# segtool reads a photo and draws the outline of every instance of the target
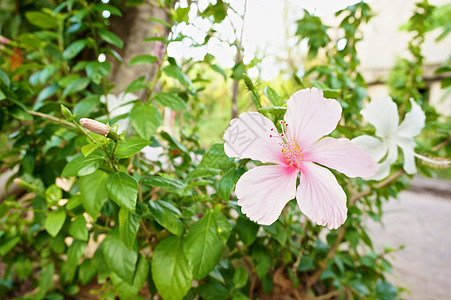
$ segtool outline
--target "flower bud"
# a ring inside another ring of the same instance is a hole
[[[73,116],[72,114],[68,108],[61,104],[61,112],[66,119],[66,120],[71,121],[75,118]]]
[[[243,74],[244,80],[245,83],[249,90],[252,91],[255,89],[254,85],[252,81],[247,74]]]
[[[87,118],[81,118],[80,121],[81,125],[87,129],[93,132],[103,136],[107,136],[110,130],[110,127],[107,125],[97,121]]]
[[[0,36],[0,44],[9,44],[11,41],[7,38],[1,35]]]

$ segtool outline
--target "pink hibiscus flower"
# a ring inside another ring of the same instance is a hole
[[[235,192],[242,210],[251,220],[263,225],[269,225],[276,221],[287,202],[295,197],[302,212],[316,224],[326,226],[330,229],[335,229],[343,224],[347,216],[346,195],[331,171],[317,164],[334,169],[350,177],[365,177],[374,175],[378,166],[371,156],[345,138],[336,139],[329,137],[320,138],[331,133],[336,127],[341,117],[342,108],[336,99],[324,99],[322,91],[314,88],[297,91],[291,96],[287,103],[287,111],[284,118],[285,122],[281,122],[282,132],[279,134],[274,124],[260,113],[254,112],[242,113],[237,119],[233,119],[224,135],[226,156],[259,160],[264,163],[272,163],[272,165],[259,166],[243,174],[237,183]],[[300,183],[296,190],[297,174],[300,173]]]

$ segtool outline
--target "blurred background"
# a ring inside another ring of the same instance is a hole
[[[163,174],[168,161],[179,159],[176,154],[187,150],[195,162],[210,145],[223,142],[223,134],[231,119],[246,111],[272,112],[276,118],[283,110],[272,102],[273,98],[286,100],[294,92],[302,88],[314,86],[327,91],[331,98],[337,98],[345,110],[340,134],[350,135],[361,117],[359,111],[373,98],[391,96],[399,104],[401,116],[408,110],[408,100],[411,96],[422,105],[430,121],[417,141],[419,151],[436,159],[449,159],[451,134],[451,2],[444,0],[417,1],[411,0],[334,1],[294,0],[218,0],[142,1],[138,0],[60,1],[24,1],[0,0],[0,46],[2,74],[0,83],[11,88],[0,90],[0,120],[3,131],[0,135],[0,202],[21,189],[13,180],[16,174],[40,172],[47,186],[60,174],[68,156],[80,143],[71,144],[54,162],[59,174],[45,168],[34,170],[35,158],[39,156],[28,133],[30,115],[37,117],[59,116],[59,104],[63,103],[80,117],[92,117],[122,125],[126,133],[134,132],[128,118],[133,106],[126,101],[146,100],[152,92],[165,90],[178,95],[184,108],[188,102],[189,109],[185,112],[163,105],[159,109],[162,115],[161,130],[171,134],[161,146],[147,147],[142,154],[150,161],[159,161]],[[367,226],[376,250],[386,252],[392,265],[383,270],[404,293],[404,299],[448,299],[451,294],[451,240],[447,230],[451,225],[451,169],[433,167],[418,161],[419,174],[414,178],[408,190],[399,194],[399,200],[379,203],[381,212],[364,219],[362,226]],[[402,178],[393,190],[381,189],[384,197],[394,196],[410,183]],[[43,143],[45,151],[65,141],[56,136]],[[63,35],[52,22],[67,22]],[[390,291],[371,299],[395,299]],[[0,266],[0,278],[9,270],[3,262]],[[135,57],[150,54],[153,58],[139,62]],[[21,284],[24,293],[38,288]],[[181,147],[174,140],[182,140],[189,149]],[[164,143],[169,144],[170,154],[165,155]],[[124,100],[118,96],[125,92],[131,97]],[[72,84],[85,78],[90,79],[77,86]],[[106,62],[111,66],[105,69],[98,65]],[[82,41],[71,48],[72,41]],[[150,94],[143,86],[151,86]],[[10,95],[17,92],[17,100]],[[12,284],[5,279],[1,284]]]

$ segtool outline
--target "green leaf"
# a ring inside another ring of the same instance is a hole
[[[121,241],[119,233],[117,229],[114,229],[108,233],[102,244],[104,258],[106,263],[110,269],[123,280],[129,284],[133,284],[133,279],[135,271],[137,259],[138,259],[137,248],[130,249]]]
[[[39,103],[55,94],[59,87],[57,84],[53,84],[49,86],[41,90],[41,91],[38,95],[36,102]],[[36,109],[38,108],[36,104],[35,102],[35,104],[32,108]]]
[[[77,240],[74,240],[70,246],[67,252],[67,261],[63,264],[60,275],[64,283],[68,283],[72,281],[74,277],[77,266],[79,261],[85,252],[88,243]]]
[[[444,89],[450,86],[451,86],[451,77],[446,77],[448,78],[443,79],[441,83],[441,88]]]
[[[235,272],[233,276],[233,281],[234,287],[238,289],[243,287],[246,285],[248,278],[248,274],[246,270],[241,266],[239,266],[235,271]]]
[[[229,201],[231,193],[235,185],[235,184],[239,178],[239,174],[236,169],[231,169],[233,170],[228,171],[221,180],[219,184],[218,191],[222,199],[227,202]]]
[[[186,187],[184,183],[176,179],[152,175],[146,175],[141,178],[141,182],[145,185],[149,186],[160,187],[167,191],[171,192],[178,193],[182,192],[185,188]]]
[[[111,14],[116,15],[121,17],[122,15],[122,13],[117,7],[110,5],[102,3],[94,4],[92,8],[98,11],[102,12],[105,10],[109,11]]]
[[[42,270],[42,273],[39,282],[39,287],[40,293],[46,294],[45,293],[50,290],[53,285],[54,269],[54,265],[55,264],[51,263],[49,265]]]
[[[189,172],[185,179],[187,181],[191,180],[192,179],[206,177],[212,177],[220,174],[221,172],[221,170],[213,168],[197,168]]]
[[[161,24],[167,27],[171,28],[172,26],[167,22],[161,19],[152,17],[147,19],[150,21],[155,22],[156,22]]]
[[[244,243],[246,246],[250,246],[255,240],[257,238],[257,234],[259,229],[259,225],[242,216],[241,216],[237,219],[236,224],[236,230],[240,238]]]
[[[232,73],[231,77],[234,79],[239,81],[240,80],[243,78],[245,70],[245,66],[243,62],[238,62],[232,69]]]
[[[285,245],[288,237],[287,231],[286,230],[281,223],[282,222],[277,221],[276,222],[269,226],[264,226],[264,229],[271,234],[271,236],[283,246]]]
[[[52,185],[46,189],[45,196],[46,200],[49,205],[50,206],[57,205],[57,204],[62,198],[62,191],[59,187],[54,184]]]
[[[45,228],[48,233],[53,237],[54,237],[58,234],[62,227],[66,218],[66,211],[64,210],[55,210],[57,211],[52,211],[47,217],[45,223]]]
[[[384,300],[393,300],[397,299],[396,295],[397,297],[398,292],[397,288],[390,283],[379,278],[377,281],[376,286],[376,295],[377,299]]]
[[[228,79],[227,78],[227,75],[225,71],[220,67],[217,65],[213,64],[209,66],[215,71],[223,76],[224,80]]]
[[[193,279],[191,269],[183,251],[182,241],[179,237],[171,236],[161,241],[154,250],[151,266],[152,276],[154,280],[155,284],[163,299],[168,300],[181,300],[187,293],[191,286]]]
[[[67,202],[66,207],[68,210],[72,210],[81,205],[82,205],[82,198],[80,194],[78,194],[73,196],[70,198],[68,204]]]
[[[79,188],[82,199],[83,206],[87,213],[96,221],[99,213],[103,205],[108,198],[108,194],[105,187],[105,182],[108,176],[108,173],[98,170],[93,173],[89,175],[80,178],[79,183]]]
[[[92,61],[87,64],[85,68],[87,76],[96,84],[100,84],[102,79],[103,78],[107,77],[111,69],[111,65],[109,62],[105,61],[105,62]]]
[[[231,163],[229,157],[225,155],[224,148],[224,144],[222,143],[218,143],[211,146],[204,155],[198,167],[201,168],[213,168],[225,170],[228,170]]]
[[[82,285],[86,285],[88,283],[93,279],[97,272],[97,267],[95,263],[94,259],[85,259],[82,264],[81,264],[78,272],[78,276],[80,281]],[[110,273],[113,274],[115,273]]]
[[[49,29],[56,28],[58,25],[56,18],[53,17],[48,14],[38,11],[27,11],[29,12],[25,12],[25,16],[28,21],[32,24],[38,27],[45,29]]]
[[[284,102],[283,98],[278,94],[278,92],[273,89],[269,86],[266,86],[265,90],[264,91],[270,102],[273,106],[283,106]]]
[[[73,237],[79,240],[84,241],[88,241],[88,230],[86,225],[86,221],[83,215],[80,215],[75,218],[75,220],[70,224],[69,229],[69,234]]]
[[[260,279],[264,277],[268,272],[271,266],[271,259],[270,254],[269,254],[267,249],[257,244],[252,247],[252,250],[251,255],[254,262],[257,275]]]
[[[61,175],[62,177],[81,176],[85,176],[90,174],[96,171],[104,160],[101,157],[97,156],[85,157],[81,154],[79,154],[68,163],[64,168]]]
[[[144,256],[140,255],[138,261],[136,271],[134,275],[133,284],[130,284],[124,281],[118,276],[114,273],[111,274],[111,277],[113,284],[121,299],[135,299],[133,296],[139,292],[146,281],[148,275],[149,269],[149,264]]]
[[[110,198],[120,206],[125,208],[132,212],[135,212],[138,190],[138,184],[137,180],[124,172],[120,172],[109,175],[105,183],[106,189]]]
[[[356,280],[349,281],[348,284],[350,287],[358,292],[362,295],[365,296],[369,294],[369,290],[368,289],[362,281],[356,279]]]
[[[301,258],[298,268],[299,271],[305,271],[310,270],[314,268],[315,268],[315,263],[313,259],[307,255],[303,255]]]
[[[233,228],[228,219],[222,214],[220,212],[214,211],[213,213],[217,224],[218,226],[218,232],[224,243],[226,243],[229,238]]]
[[[3,82],[8,88],[10,85],[10,80],[8,76],[5,72],[0,69],[0,80],[3,81]]]
[[[14,237],[9,239],[4,242],[0,245],[0,256],[2,256],[3,257],[5,255],[18,244],[21,239],[21,237],[20,236],[16,236]]]
[[[142,103],[140,102],[135,105],[131,111],[130,116],[130,121],[133,127],[140,136],[148,141],[152,137],[162,122],[162,118],[160,113],[150,102]]]
[[[123,41],[116,35],[110,31],[109,31],[105,29],[100,29],[98,32],[101,38],[105,41],[117,47],[122,49],[123,47]]]
[[[336,99],[340,97],[340,92],[342,92],[338,89],[325,89],[323,90],[324,98]]]
[[[139,151],[151,143],[150,141],[142,139],[135,139],[131,140],[128,140],[123,142],[119,142],[116,149],[115,153],[115,157],[120,158],[125,158],[131,156]]]
[[[149,85],[145,84],[145,77],[143,76],[141,77],[140,77],[131,82],[126,89],[125,94],[134,92],[138,90],[148,88],[148,86]]]
[[[190,159],[190,153],[185,146],[181,143],[174,137],[168,133],[164,131],[162,131],[160,135],[162,135],[160,136],[169,142],[170,149],[171,148],[173,148],[178,150],[185,154],[188,159]]]
[[[231,291],[229,290],[224,286],[218,282],[214,281],[209,281],[205,283],[196,288],[196,291],[199,293],[200,299],[205,300],[226,300],[230,299],[229,295]]]
[[[87,157],[102,145],[98,144],[91,143],[86,145],[85,145],[81,147],[81,151],[84,157]]]
[[[174,65],[168,65],[170,66],[166,66],[163,70],[166,75],[175,79],[179,81],[186,89],[192,93],[195,93],[195,89],[190,79],[184,74],[180,68]]]
[[[197,222],[189,229],[184,242],[184,248],[186,256],[192,267],[194,278],[201,280],[211,272],[218,261],[222,252],[224,245],[224,243],[218,232],[219,228],[214,213],[210,212]]]
[[[33,121],[33,117],[19,106],[13,105],[15,106],[10,107],[9,109],[9,113],[16,118],[20,120],[27,121]]]
[[[119,228],[120,238],[124,244],[130,249],[132,248],[135,242],[137,233],[139,228],[141,217],[140,215],[130,213],[127,209],[121,208],[118,215],[119,223]]]
[[[156,56],[145,54],[141,55],[138,55],[134,57],[130,60],[128,64],[129,66],[143,64],[152,64],[156,62],[157,62],[158,58]]]
[[[174,110],[183,110],[187,109],[187,106],[184,100],[176,95],[172,93],[167,93],[161,92],[154,96],[155,101],[159,104],[170,108]]]
[[[180,211],[167,202],[160,200],[150,201],[149,204],[150,213],[155,219],[159,224],[175,235],[180,237],[184,233],[184,228],[183,223],[178,219],[181,215]]]
[[[86,89],[86,88],[89,84],[90,80],[87,78],[81,78],[71,82],[65,89],[62,96],[65,97],[67,96]]]
[[[67,60],[69,60],[75,57],[84,49],[87,44],[87,40],[83,39],[82,40],[78,40],[69,45],[65,50],[63,54],[63,58]]]

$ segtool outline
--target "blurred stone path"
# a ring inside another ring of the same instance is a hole
[[[397,285],[403,286],[410,290],[411,294],[406,294],[405,299],[420,300],[444,300],[451,299],[451,182],[437,180],[433,179],[415,178],[410,189],[400,194],[398,200],[392,200],[384,204],[383,228],[379,223],[369,222],[369,231],[377,250],[388,244],[395,248],[404,245],[404,249],[388,255],[393,265],[393,273],[390,280]]]

